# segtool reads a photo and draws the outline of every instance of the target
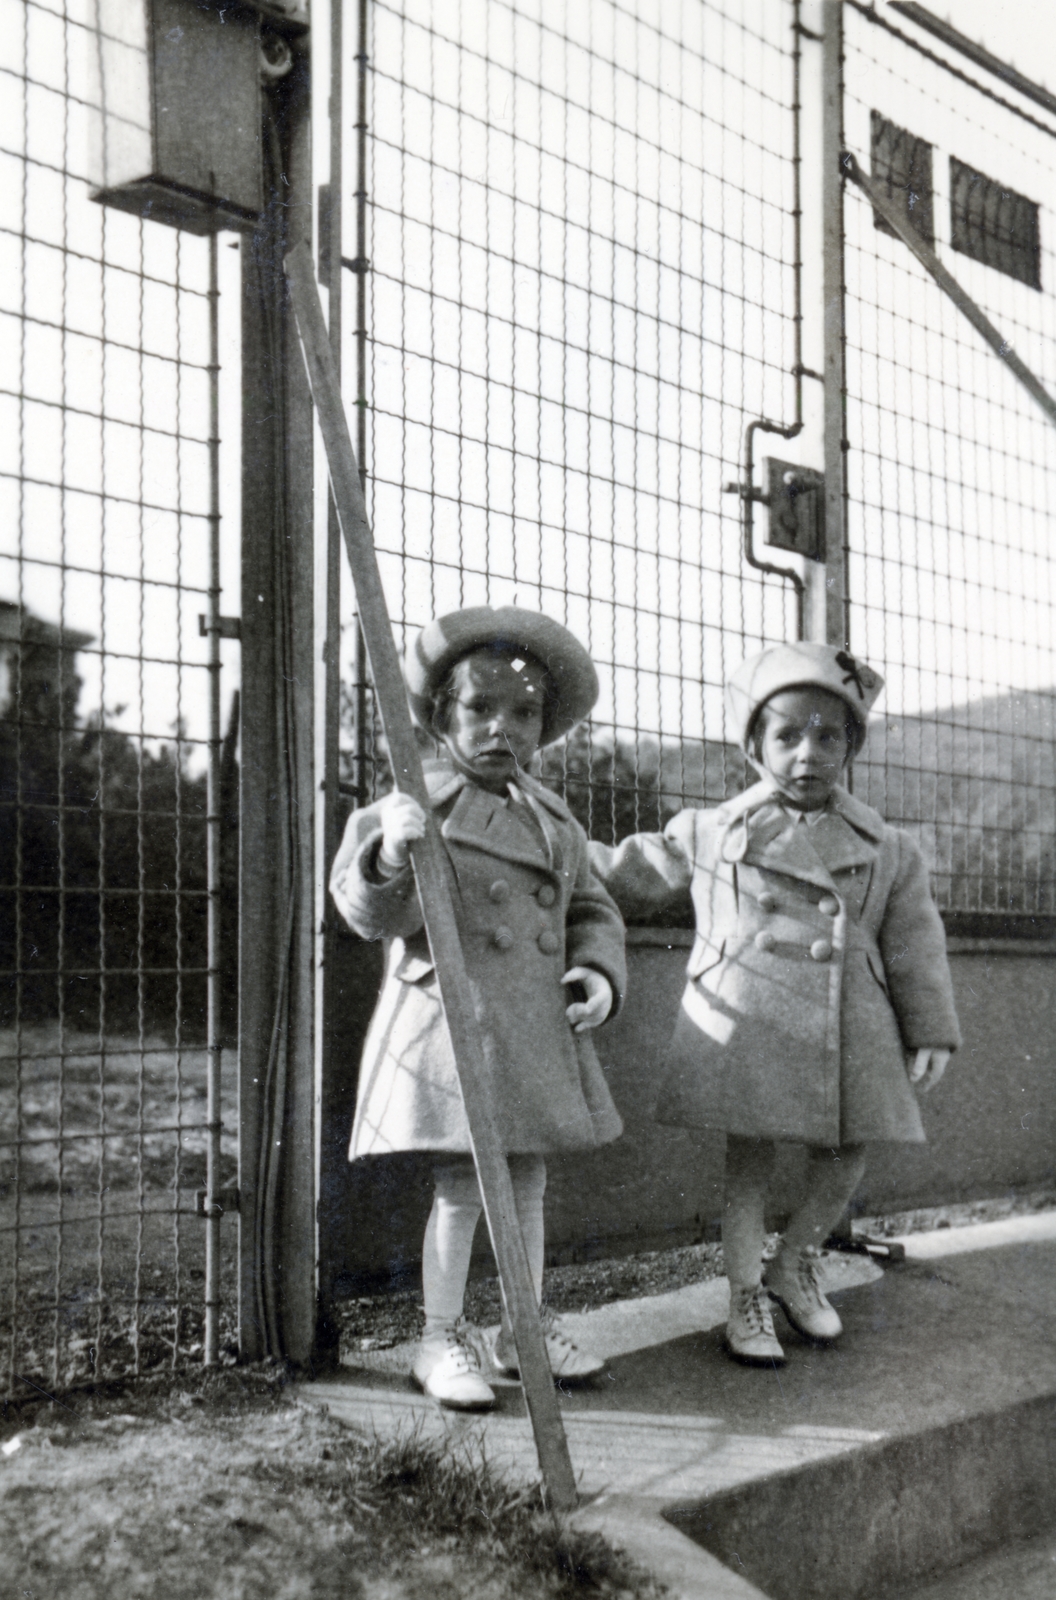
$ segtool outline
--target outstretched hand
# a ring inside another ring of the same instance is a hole
[[[937,1084],[944,1074],[952,1053],[950,1049],[941,1047],[922,1047],[917,1050],[909,1069],[909,1081],[923,1092],[927,1092]]]
[[[608,979],[599,971],[591,967],[577,966],[564,973],[562,984],[580,983],[586,992],[587,1000],[574,1002],[566,1008],[566,1017],[575,1032],[580,1033],[595,1028],[605,1021],[611,1011],[613,1003],[613,991]]]

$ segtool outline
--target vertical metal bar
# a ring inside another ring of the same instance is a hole
[[[341,1055],[343,1044],[339,1010],[338,931],[327,888],[327,874],[337,848],[340,754],[341,636],[341,572],[340,529],[332,492],[328,492],[322,656],[323,665],[321,814],[317,836],[320,845],[316,888],[319,922],[316,1155],[318,1198],[319,1297],[314,1352],[317,1367],[337,1360],[340,1333],[330,1313],[335,1262],[328,1223],[342,1181],[333,1168],[344,1159],[341,1147],[347,1135],[347,1109],[340,1104]],[[331,0],[330,10],[329,179],[329,235],[320,241],[320,279],[328,286],[328,325],[331,355],[340,383],[343,324],[343,241],[344,33],[342,0]]]
[[[848,643],[846,576],[847,555],[846,510],[846,397],[843,178],[839,161],[843,146],[843,25],[842,0],[823,0],[822,163],[824,368],[825,564],[808,562],[805,635],[817,641],[844,645]]]
[[[210,475],[208,629],[207,908],[207,1104],[204,1364],[215,1365],[219,1352],[221,1229],[221,1204],[219,1196],[221,1163],[222,974],[221,969],[221,726],[219,425],[218,243],[216,233],[209,235],[209,471]]]
[[[357,42],[356,177],[355,201],[356,213],[356,311],[355,334],[356,362],[356,448],[360,474],[365,494],[367,467],[367,333],[366,310],[367,276],[367,112],[369,0],[358,0]],[[353,779],[358,804],[365,805],[372,799],[371,777],[368,769],[372,718],[368,693],[366,656],[362,630],[357,617],[354,644],[354,721]]]
[[[310,237],[311,190],[307,53],[297,43],[292,72],[272,91],[262,127],[268,151],[268,205],[261,224],[243,243],[242,572],[242,746],[240,812],[239,1089],[239,1343],[247,1360],[273,1353],[308,1361],[315,1339],[316,1295],[314,1023],[315,1019],[314,838],[316,799],[313,751],[315,658],[312,404],[286,300],[280,256],[291,238]]]

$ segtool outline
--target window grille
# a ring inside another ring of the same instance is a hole
[[[950,169],[951,247],[1036,289],[1040,289],[1040,207],[1034,202],[978,172],[951,155]]]

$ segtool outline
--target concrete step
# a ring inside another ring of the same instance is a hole
[[[610,1357],[604,1377],[560,1396],[572,1460],[589,1505],[579,1515],[670,1576],[671,1595],[811,1600],[929,1600],[978,1600],[975,1593],[927,1589],[1027,1550],[1056,1523],[1056,1247],[1050,1222],[1002,1234],[978,1232],[976,1250],[958,1236],[945,1256],[921,1241],[918,1258],[882,1271],[863,1257],[831,1262],[828,1292],[837,1296],[846,1332],[836,1346],[820,1350],[797,1339],[780,1316],[775,1321],[788,1358],[782,1369],[748,1369],[731,1362],[721,1348],[727,1289],[722,1281],[581,1315],[575,1333]],[[534,1446],[519,1386],[498,1385],[496,1412],[472,1419],[445,1413],[411,1389],[408,1349],[301,1391],[355,1426],[384,1433],[410,1425],[443,1437],[523,1480],[537,1476]],[[1000,1599],[1035,1600],[1033,1592],[1013,1584]]]
[[[1013,1543],[911,1590],[900,1589],[896,1600],[1052,1600],[1056,1592],[1056,1533],[1049,1533],[1034,1540]]]

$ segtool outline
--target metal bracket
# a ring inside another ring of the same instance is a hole
[[[218,617],[215,629],[210,627],[208,619],[205,615],[199,614],[198,618],[199,632],[200,637],[208,637],[214,630],[220,638],[241,640],[241,619],[237,617],[223,616]]]
[[[240,1190],[235,1185],[221,1190],[210,1206],[208,1192],[204,1189],[195,1192],[195,1215],[203,1218],[240,1212]]]
[[[824,500],[824,476],[816,470],[771,458],[765,458],[763,464],[767,476],[768,492],[763,499],[769,510],[769,528],[767,542],[770,546],[790,551],[817,562],[825,562]]]

